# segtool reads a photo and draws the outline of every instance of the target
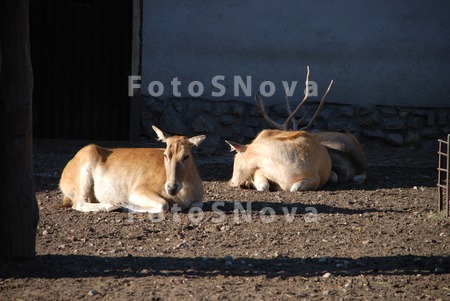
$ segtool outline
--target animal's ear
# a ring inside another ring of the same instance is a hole
[[[234,142],[232,142],[225,140],[226,143],[230,145],[231,149],[230,152],[235,151],[239,153],[242,153],[246,151],[247,147],[246,145],[242,145],[238,143]]]
[[[152,125],[153,130],[154,130],[157,135],[158,139],[158,141],[166,142],[169,137],[170,139],[170,136],[166,134],[158,128],[156,126]]]
[[[196,146],[200,145],[206,138],[206,136],[204,135],[198,135],[200,136],[196,136],[189,138],[189,143],[190,141],[191,145]]]

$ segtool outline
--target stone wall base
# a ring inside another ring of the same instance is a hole
[[[142,117],[142,136],[156,137],[150,125],[155,124],[165,131],[172,134],[193,135],[206,134],[207,138],[204,143],[208,148],[208,153],[212,154],[217,150],[226,148],[225,139],[247,144],[262,130],[269,127],[254,104],[238,101],[213,101],[202,99],[179,99],[161,100],[144,96],[144,103]],[[412,146],[420,148],[432,148],[438,138],[444,138],[450,131],[450,108],[429,108],[386,106],[366,106],[362,107],[353,105],[326,103],[320,115],[316,120],[312,129],[321,130],[342,130],[351,132],[364,142],[379,142],[395,146]],[[273,120],[283,122],[287,116],[284,104],[266,105],[266,110]],[[304,124],[309,120],[315,111],[318,103],[305,105],[297,116],[307,113]]]

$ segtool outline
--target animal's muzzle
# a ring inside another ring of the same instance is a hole
[[[166,183],[166,190],[168,194],[173,196],[177,194],[178,193],[180,189],[180,185],[179,185],[176,183],[172,184]]]

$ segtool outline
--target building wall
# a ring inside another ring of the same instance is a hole
[[[274,84],[275,94],[263,97],[271,118],[281,121],[287,117],[284,107],[285,92],[283,82],[289,87],[297,81],[291,101],[294,106],[303,97],[306,67],[310,65],[312,86],[311,106],[315,107],[332,78],[334,83],[325,108],[314,125],[314,129],[350,131],[360,138],[381,141],[393,145],[433,146],[435,141],[450,132],[450,17],[450,2],[433,0],[424,5],[418,1],[358,1],[354,0],[332,1],[265,0],[229,1],[190,1],[169,0],[165,1],[144,1],[142,15],[142,67],[141,90],[143,102],[142,129],[144,133],[153,136],[150,124],[157,124],[168,132],[189,135],[204,133],[208,136],[205,149],[213,153],[216,148],[225,147],[224,138],[248,143],[261,129],[269,127],[254,105],[253,94],[260,89],[270,93],[268,81]],[[204,91],[197,90],[201,83]]]
[[[147,86],[154,81],[160,81],[164,88],[164,93],[157,98],[167,99],[177,96],[182,98],[192,96],[188,89],[190,82],[199,81],[205,89],[200,97],[211,101],[234,100],[253,102],[252,94],[261,88],[261,84],[268,80],[274,83],[276,93],[271,97],[267,97],[267,102],[279,102],[284,100],[283,80],[288,83],[298,82],[292,99],[299,99],[303,94],[306,66],[311,66],[311,80],[317,83],[318,97],[322,94],[332,78],[335,82],[328,102],[362,105],[389,105],[435,107],[449,107],[450,101],[450,2],[434,0],[426,2],[420,1],[360,1],[354,0],[332,1],[264,0],[198,1],[165,0],[167,1],[143,1],[142,56],[142,94],[148,96]],[[218,81],[226,91],[222,97],[212,93],[221,91],[211,83],[216,75],[225,76]],[[247,76],[251,77],[251,89],[244,91],[235,81],[235,77],[247,84]],[[175,77],[180,82],[178,95],[174,95],[171,82]]]

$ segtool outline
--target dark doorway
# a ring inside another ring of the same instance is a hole
[[[34,75],[33,112],[34,138],[56,138],[128,140],[130,123],[130,100],[128,96],[127,79],[131,72],[132,1],[84,0],[32,0],[30,4],[31,53]]]

